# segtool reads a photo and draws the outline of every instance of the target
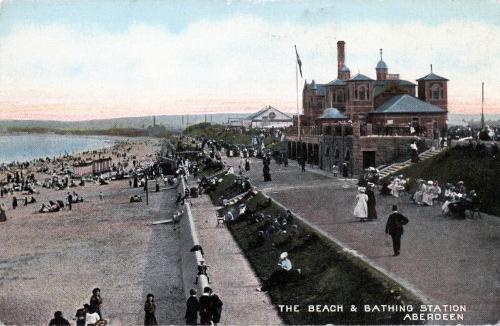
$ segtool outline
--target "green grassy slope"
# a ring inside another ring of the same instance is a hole
[[[360,260],[348,254],[330,240],[318,234],[295,218],[293,223],[298,225],[299,235],[285,234],[274,235],[268,240],[260,241],[257,235],[257,230],[261,223],[248,223],[247,219],[241,218],[227,225],[260,279],[267,280],[275,268],[279,254],[284,251],[288,252],[294,268],[301,268],[301,276],[292,279],[284,284],[269,288],[269,294],[274,304],[300,305],[300,313],[279,312],[286,324],[404,324],[404,313],[391,313],[387,312],[365,313],[362,309],[364,304],[375,305],[391,304],[419,306],[420,302],[409,293],[403,289],[399,298],[390,291],[400,289],[399,285]],[[286,212],[274,203],[263,209],[263,204],[268,200],[260,193],[244,201],[251,212],[259,212],[276,217]],[[308,312],[308,305],[344,305],[344,312]],[[218,184],[217,194],[223,194],[225,188],[231,188],[231,178],[229,174],[223,182]],[[352,304],[359,308],[356,312],[349,311]],[[229,208],[222,208],[223,213]]]

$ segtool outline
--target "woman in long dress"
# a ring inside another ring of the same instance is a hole
[[[354,216],[360,219],[362,222],[366,220],[368,216],[368,206],[367,208],[368,197],[365,193],[366,189],[365,187],[359,187],[358,189],[358,193],[356,196],[357,201],[356,205],[354,209]]]
[[[375,185],[373,183],[369,182],[368,183],[368,187],[366,191],[366,194],[368,198],[367,204],[368,210],[368,219],[377,219],[376,202],[376,200],[375,195],[373,190]]]

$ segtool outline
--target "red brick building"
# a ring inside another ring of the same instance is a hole
[[[305,126],[317,125],[320,121],[317,120],[322,116],[326,109],[334,108],[351,120],[358,121],[362,124],[368,123],[381,126],[390,125],[406,126],[410,125],[431,126],[438,129],[443,129],[446,125],[448,107],[447,102],[447,79],[432,73],[432,66],[429,74],[417,80],[418,86],[418,99],[416,95],[416,85],[409,81],[400,79],[398,74],[390,74],[388,65],[383,61],[382,50],[380,48],[380,59],[375,68],[376,80],[362,74],[358,74],[352,77],[348,68],[345,63],[345,42],[340,40],[337,44],[338,59],[337,78],[326,84],[320,84],[313,81],[309,83],[305,82],[303,90],[303,105],[304,113],[301,117],[301,124]]]

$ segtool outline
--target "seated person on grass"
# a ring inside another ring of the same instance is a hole
[[[294,272],[292,269],[292,264],[289,258],[287,252],[283,252],[280,256],[277,264],[278,268],[273,272],[268,280],[264,281],[264,285],[256,290],[259,291],[266,292],[272,287],[278,286],[283,284],[290,280],[294,276]],[[300,273],[300,269],[297,269],[296,272]]]

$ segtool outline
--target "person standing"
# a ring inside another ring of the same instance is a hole
[[[186,304],[185,320],[187,325],[197,325],[198,319],[199,304],[196,294],[198,293],[195,289],[191,289],[190,292],[190,296],[187,301]]]
[[[67,199],[68,201],[68,206],[69,210],[72,210],[72,206],[73,198],[72,194],[69,191],[68,193]]]
[[[91,310],[99,315],[102,320],[103,318],[101,310],[101,306],[103,302],[102,298],[100,294],[100,290],[99,288],[95,288],[92,292],[93,294],[90,299],[90,302],[89,302]]]
[[[5,222],[7,219],[6,212],[6,208],[4,204],[5,203],[0,203],[0,222]]]
[[[52,326],[70,326],[70,324],[68,320],[67,320],[63,317],[63,313],[60,311],[56,311],[54,314],[54,318],[50,320],[49,324],[47,325]]]
[[[99,196],[99,197],[102,202],[103,198],[103,193],[104,192],[100,191]]]
[[[146,300],[144,307],[145,314],[145,318],[144,325],[147,326],[153,326],[158,325],[158,323],[155,316],[156,306],[154,302],[154,295],[152,294],[148,294]]]
[[[368,215],[368,208],[367,204],[368,200],[368,196],[365,193],[367,188],[363,187],[359,187],[358,189],[358,193],[356,196],[357,203],[354,209],[354,216],[358,218],[362,222],[363,222],[367,219]]]
[[[14,196],[12,200],[12,205],[13,209],[16,209],[18,205],[17,200],[18,199]]]
[[[418,150],[418,146],[417,146],[416,142],[412,142],[414,143],[410,144],[411,157],[411,161],[414,163],[419,162]]]
[[[377,219],[376,202],[376,200],[375,195],[373,190],[374,188],[374,184],[370,182],[369,181],[368,186],[368,187],[366,191],[366,195],[368,196],[367,206],[368,210],[368,219]]]
[[[398,256],[400,253],[400,245],[401,237],[404,231],[403,226],[409,222],[408,218],[398,212],[398,209],[396,205],[392,205],[392,212],[389,216],[385,229],[385,233],[390,235],[392,237],[394,256]]]
[[[77,326],[85,326],[86,324],[86,315],[89,310],[89,306],[88,304],[84,304],[83,308],[78,309],[75,315],[76,325]]]
[[[250,171],[250,163],[247,158],[245,161],[245,169],[247,172]]]
[[[306,161],[305,158],[302,157],[300,160],[301,172],[305,172]]]

